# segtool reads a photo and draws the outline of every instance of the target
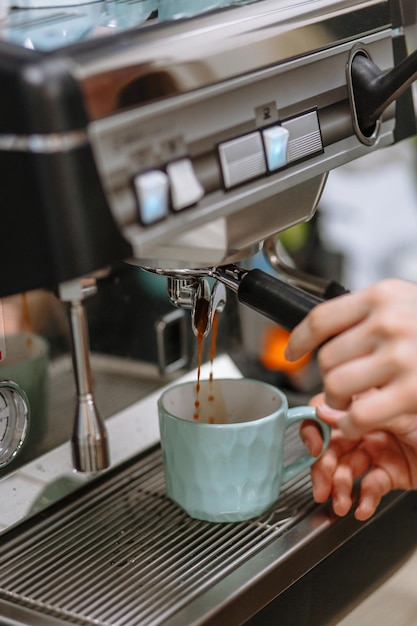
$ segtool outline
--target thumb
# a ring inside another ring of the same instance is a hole
[[[349,411],[343,411],[331,408],[327,404],[323,403],[317,406],[316,409],[317,416],[332,427],[338,427],[346,437],[353,440],[361,438],[362,434],[363,434],[352,421]]]

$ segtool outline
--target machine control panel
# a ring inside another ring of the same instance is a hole
[[[219,146],[219,154],[224,183],[226,188],[230,188],[267,173],[266,161],[262,141],[261,132],[257,131],[224,143]]]
[[[139,214],[142,224],[146,226],[153,224],[163,219],[168,215],[169,207],[169,185],[168,176],[162,170],[150,170],[134,176],[133,183],[139,207]]]
[[[194,205],[204,196],[204,190],[195,173],[191,160],[187,158],[181,158],[167,164],[165,170],[153,169],[138,174],[132,179],[138,204],[139,218],[143,226],[149,226],[162,220],[168,216],[171,210],[177,212]]]
[[[1,34],[5,56],[0,72],[11,92],[2,105],[0,141],[4,184],[2,191],[6,203],[20,210],[19,216],[7,216],[5,227],[20,239],[20,227],[35,240],[62,240],[63,244],[29,247],[23,264],[12,261],[17,253],[11,237],[6,253],[9,265],[21,267],[18,281],[10,270],[2,293],[42,285],[53,285],[126,259],[142,266],[167,269],[211,267],[240,261],[255,253],[263,240],[315,215],[329,171],[415,133],[415,113],[411,94],[387,106],[369,143],[358,132],[356,104],[352,87],[352,58],[367,57],[383,76],[406,58],[408,34],[401,26],[413,27],[416,21],[393,10],[400,0],[264,0],[202,13],[191,19],[162,24],[152,21],[141,29],[123,19],[123,34],[104,33],[101,27],[90,32],[97,39],[72,45],[37,43],[35,16],[24,15],[25,28],[19,30],[19,13],[9,15],[18,43],[11,35],[8,18]],[[43,25],[48,21],[67,26],[63,13],[45,13]]]
[[[195,173],[191,160],[187,158],[182,158],[167,164],[166,169],[170,184],[172,207],[173,211],[180,211],[197,203],[204,196],[204,190]]]
[[[289,131],[283,126],[277,125],[267,129],[262,132],[268,169],[271,171],[275,171],[287,165],[288,161],[288,153]]]
[[[317,206],[329,170],[369,152],[369,148],[360,143],[354,133],[346,83],[346,65],[353,45],[348,41],[316,53],[232,79],[93,121],[89,125],[88,134],[100,175],[114,218],[133,249],[133,257],[139,264],[151,266],[153,262],[169,267],[180,267],[186,258],[188,268],[233,262],[252,253],[258,242],[269,235],[311,218]],[[365,36],[363,44],[381,68],[389,69],[393,63],[390,30]],[[391,107],[384,117],[377,147],[394,143],[395,108]]]
[[[317,112],[314,110],[258,131],[252,132],[218,144],[219,178],[227,190],[257,178],[279,170],[294,162],[324,151]],[[168,162],[164,169],[152,169],[139,173],[134,177],[133,182],[138,205],[139,220],[143,226],[150,226],[168,217],[171,212],[176,213],[197,204],[205,196],[205,191],[197,176],[191,158],[185,157]]]
[[[262,130],[258,131],[230,140],[219,145],[219,155],[225,188],[230,188],[267,173],[276,171],[286,166],[290,163],[323,151],[323,145],[321,136],[317,111],[312,111]]]

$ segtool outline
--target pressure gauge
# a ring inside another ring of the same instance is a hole
[[[23,389],[16,383],[12,381],[0,381],[0,468],[2,468],[15,458],[22,446],[28,433],[30,414],[29,404],[27,396]]]

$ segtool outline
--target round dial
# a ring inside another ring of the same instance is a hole
[[[30,412],[28,399],[26,394],[22,388],[16,383],[12,381],[0,381],[0,469],[14,459],[19,452],[24,442],[28,432]]]

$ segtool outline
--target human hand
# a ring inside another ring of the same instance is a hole
[[[333,510],[337,516],[345,516],[353,507],[353,492],[354,482],[359,478],[360,492],[355,514],[356,519],[364,521],[374,514],[383,496],[393,489],[417,489],[417,415],[400,416],[393,422],[392,431],[380,430],[368,433],[357,439],[347,438],[338,426],[339,412],[331,409],[323,404],[324,394],[320,394],[310,401],[315,406],[319,417],[332,426],[331,440],[327,449],[312,467],[311,472],[314,499],[320,504],[331,498]],[[306,421],[301,426],[301,436],[309,451],[316,457],[321,451],[322,443],[321,432],[315,423]]]
[[[354,293],[344,295],[316,306],[292,332],[286,351],[287,360],[297,360],[307,353],[320,347],[317,357],[322,379],[326,406],[343,411],[338,420],[338,427],[345,435],[355,439],[368,432],[378,429],[386,429],[398,415],[417,414],[417,284],[399,279],[388,279]],[[376,388],[378,393],[366,393]]]

